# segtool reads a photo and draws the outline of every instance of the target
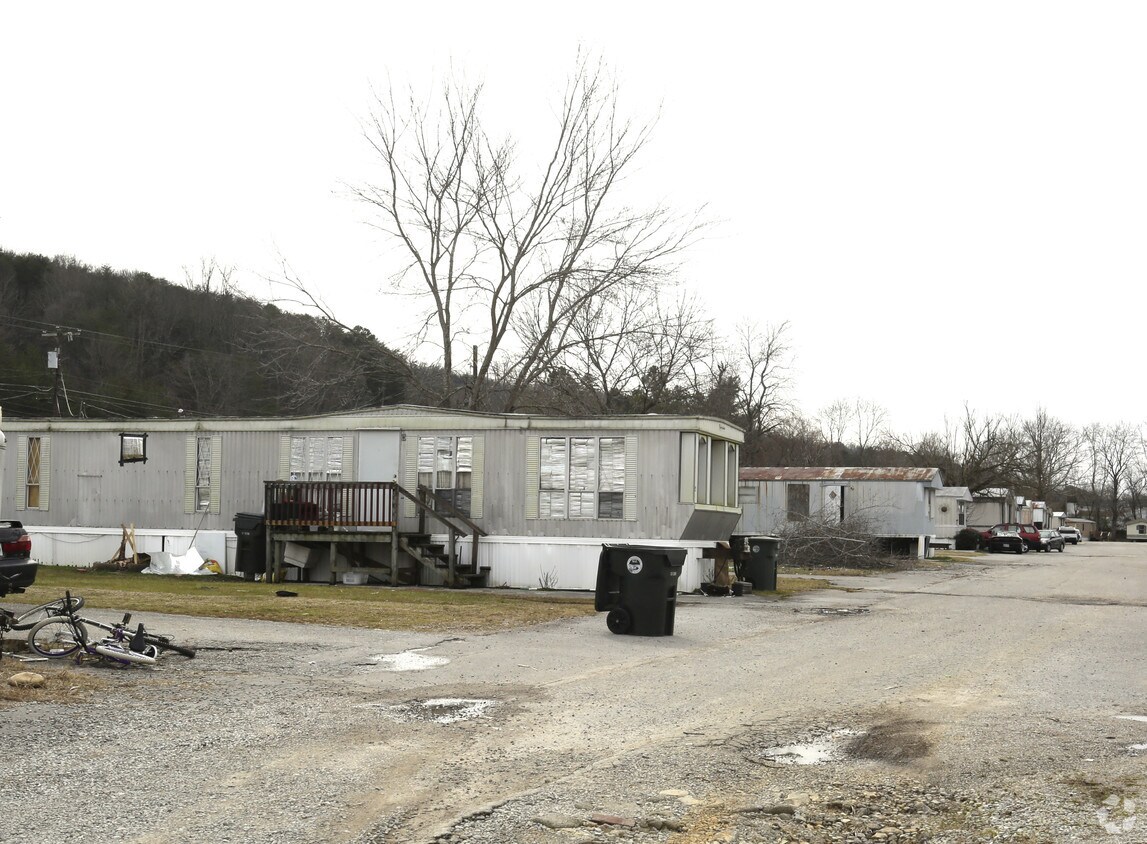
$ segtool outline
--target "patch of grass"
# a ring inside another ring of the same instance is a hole
[[[0,703],[44,703],[71,704],[90,701],[107,687],[107,681],[90,673],[74,670],[69,661],[24,663],[7,656],[0,667]],[[38,687],[11,686],[8,681],[11,676],[25,671],[39,674],[45,677],[45,685]]]
[[[488,591],[329,585],[299,583],[279,584],[257,583],[238,578],[218,576],[156,576],[130,572],[84,571],[68,567],[41,566],[35,585],[19,597],[20,603],[36,604],[62,597],[66,589],[85,598],[85,610],[100,608],[128,610],[145,622],[148,612],[224,618],[240,618],[393,630],[452,630],[487,632],[594,614],[593,597],[575,598],[520,592],[492,594]],[[298,597],[282,598],[274,594],[279,588],[296,592]]]
[[[833,585],[825,579],[810,577],[778,576],[776,595],[780,597],[789,597],[821,589],[836,589]]]
[[[807,575],[823,577],[834,576],[871,576],[876,570],[872,569],[847,568],[831,567],[795,567],[785,566],[781,567],[784,571],[796,575]]]

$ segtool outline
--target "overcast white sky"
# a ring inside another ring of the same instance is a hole
[[[427,90],[453,67],[485,85],[510,134],[541,131],[581,45],[599,53],[620,78],[623,100],[637,115],[662,110],[641,177],[682,211],[704,204],[721,225],[689,257],[684,273],[730,330],[747,313],[763,324],[790,321],[800,408],[810,415],[834,400],[860,397],[886,406],[895,430],[912,434],[939,428],[968,404],[980,413],[1033,415],[1038,405],[1073,424],[1144,420],[1137,384],[1143,354],[1141,302],[1147,257],[1147,3],[1053,2],[543,3],[197,2],[31,3],[0,0],[0,249],[56,255],[177,280],[208,258],[232,267],[246,291],[264,298],[283,258],[343,316],[397,345],[406,326],[393,326],[384,289],[394,264],[342,186],[370,178],[372,162],[357,122],[368,114],[372,89],[393,81]]]

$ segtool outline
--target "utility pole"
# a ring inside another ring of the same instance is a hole
[[[61,350],[60,343],[61,339],[67,339],[70,343],[79,332],[75,331],[64,331],[58,325],[52,332],[42,332],[41,338],[55,340],[55,350],[48,350],[48,369],[53,371],[52,397],[51,401],[55,416],[59,417],[63,415],[61,411],[60,400],[62,384],[62,372],[60,366]]]

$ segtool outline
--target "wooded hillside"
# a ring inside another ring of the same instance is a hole
[[[291,415],[328,412],[403,401],[404,362],[363,328],[348,330],[323,319],[292,313],[223,288],[180,286],[144,273],[96,269],[72,260],[0,251],[0,405],[6,415],[22,417],[130,418],[187,415],[236,416]],[[59,373],[48,368],[49,352],[59,350]]]

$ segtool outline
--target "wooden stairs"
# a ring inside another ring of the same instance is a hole
[[[399,548],[407,553],[421,565],[439,576],[449,587],[458,588],[484,587],[488,585],[489,566],[476,567],[459,565],[457,561],[452,575],[450,571],[450,556],[444,543],[434,541],[429,534],[422,533],[408,534],[399,535]]]

